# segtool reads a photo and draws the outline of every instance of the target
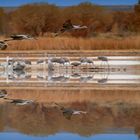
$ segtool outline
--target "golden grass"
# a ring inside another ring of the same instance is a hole
[[[95,102],[101,104],[109,103],[109,102],[113,103],[122,101],[125,103],[131,103],[131,104],[135,103],[140,104],[140,97],[139,90],[134,91],[124,90],[32,90],[19,89],[15,90],[7,90],[8,94],[8,98],[23,99],[31,99],[36,101],[40,103],[45,103],[49,104],[54,102],[61,103],[65,103],[82,102]],[[4,101],[6,100],[0,100],[0,103]]]
[[[140,49],[140,36],[128,36],[130,37],[118,38],[105,38],[101,37],[83,38],[65,37],[54,37],[56,38],[50,37],[40,37],[36,40],[29,40],[17,41],[9,42],[9,48],[8,46],[7,50],[117,50],[136,49]]]

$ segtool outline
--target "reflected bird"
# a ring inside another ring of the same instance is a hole
[[[13,66],[13,70],[23,70],[26,66],[27,65],[31,65],[31,61],[27,60],[16,60],[12,61],[13,60],[9,61],[9,65],[12,65]]]
[[[25,105],[32,104],[33,102],[33,100],[29,100],[17,99],[3,98],[6,100],[10,100],[11,102],[10,103],[17,105],[22,105],[20,106]]]
[[[64,66],[65,60],[62,58],[52,58],[51,61],[53,63],[63,64]]]
[[[68,58],[61,58],[64,60],[64,64],[67,64],[68,63],[69,65],[70,61]]]
[[[81,58],[80,57],[80,62],[83,63],[93,64],[93,60],[89,59],[85,57]]]
[[[105,84],[108,80],[109,79],[106,78],[98,80],[98,83],[101,84]]]
[[[0,50],[5,50],[8,46],[8,44],[4,41],[0,41]]]
[[[82,77],[80,78],[80,82],[84,82],[82,83],[86,82],[85,83],[88,81],[89,81],[93,79],[93,76],[90,76],[86,77]]]
[[[82,64],[79,62],[72,62],[71,65],[75,67],[79,66],[80,65]]]
[[[64,76],[60,76],[56,77],[52,77],[51,76],[50,81],[57,82],[67,82],[65,81],[69,80],[69,78]]]
[[[7,96],[7,91],[5,90],[0,90],[0,98],[3,98]]]
[[[66,20],[65,23],[64,22],[62,29],[55,35],[57,36],[62,33],[67,32],[65,31],[77,30],[86,29],[89,27],[85,26],[77,25],[73,25],[70,19],[68,20]]]
[[[75,73],[71,75],[72,77],[77,78],[81,76],[80,74],[76,73]]]
[[[68,108],[66,108],[56,103],[54,104],[57,105],[60,109],[62,112],[64,117],[69,120],[71,119],[72,115],[78,115],[83,114],[87,114],[87,112],[83,111],[79,111]]]
[[[38,59],[37,64],[41,64],[46,63],[46,60],[41,60],[43,59],[39,60]]]
[[[14,62],[13,65],[13,70],[23,70],[25,67],[25,63],[21,61],[16,61],[18,62]]]
[[[102,61],[108,61],[107,57],[103,56],[99,56],[98,59]]]

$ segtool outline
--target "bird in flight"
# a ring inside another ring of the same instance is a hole
[[[24,35],[20,34],[22,35],[11,35],[11,38],[14,40],[18,40],[31,39],[35,39],[35,38],[29,35]]]
[[[11,35],[10,38],[0,41],[0,50],[5,50],[8,46],[8,44],[6,42],[17,40],[26,40],[37,39],[29,35],[20,34],[18,35]]]
[[[60,34],[65,33],[63,32],[74,30],[80,30],[89,28],[86,26],[77,25],[73,25],[70,19],[68,20],[66,20],[63,24],[62,29],[55,35],[58,36]]]

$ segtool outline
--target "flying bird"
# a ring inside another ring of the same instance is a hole
[[[0,41],[0,50],[5,50],[8,46],[9,45],[5,42],[7,42],[15,40],[24,40],[35,39],[37,39],[29,35],[19,34],[21,35],[11,35],[9,39],[6,39],[2,41]]]
[[[63,25],[62,28],[56,35],[57,36],[62,33],[67,32],[65,31],[78,30],[86,29],[89,27],[85,26],[77,25],[73,25],[70,19],[68,20],[66,20]]]
[[[33,36],[21,34],[19,35],[13,35],[9,36],[13,39],[11,40],[21,40],[32,39],[36,39],[32,37]],[[9,41],[10,41],[10,40],[9,39]]]

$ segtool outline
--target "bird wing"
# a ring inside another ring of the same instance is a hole
[[[66,29],[72,29],[73,27],[72,22],[71,24],[71,20],[66,20],[63,25],[63,28]]]
[[[13,103],[21,103],[25,101],[21,99],[12,99],[14,100],[10,102]]]
[[[67,119],[70,120],[72,116],[72,113],[70,112],[63,112],[63,116]]]

